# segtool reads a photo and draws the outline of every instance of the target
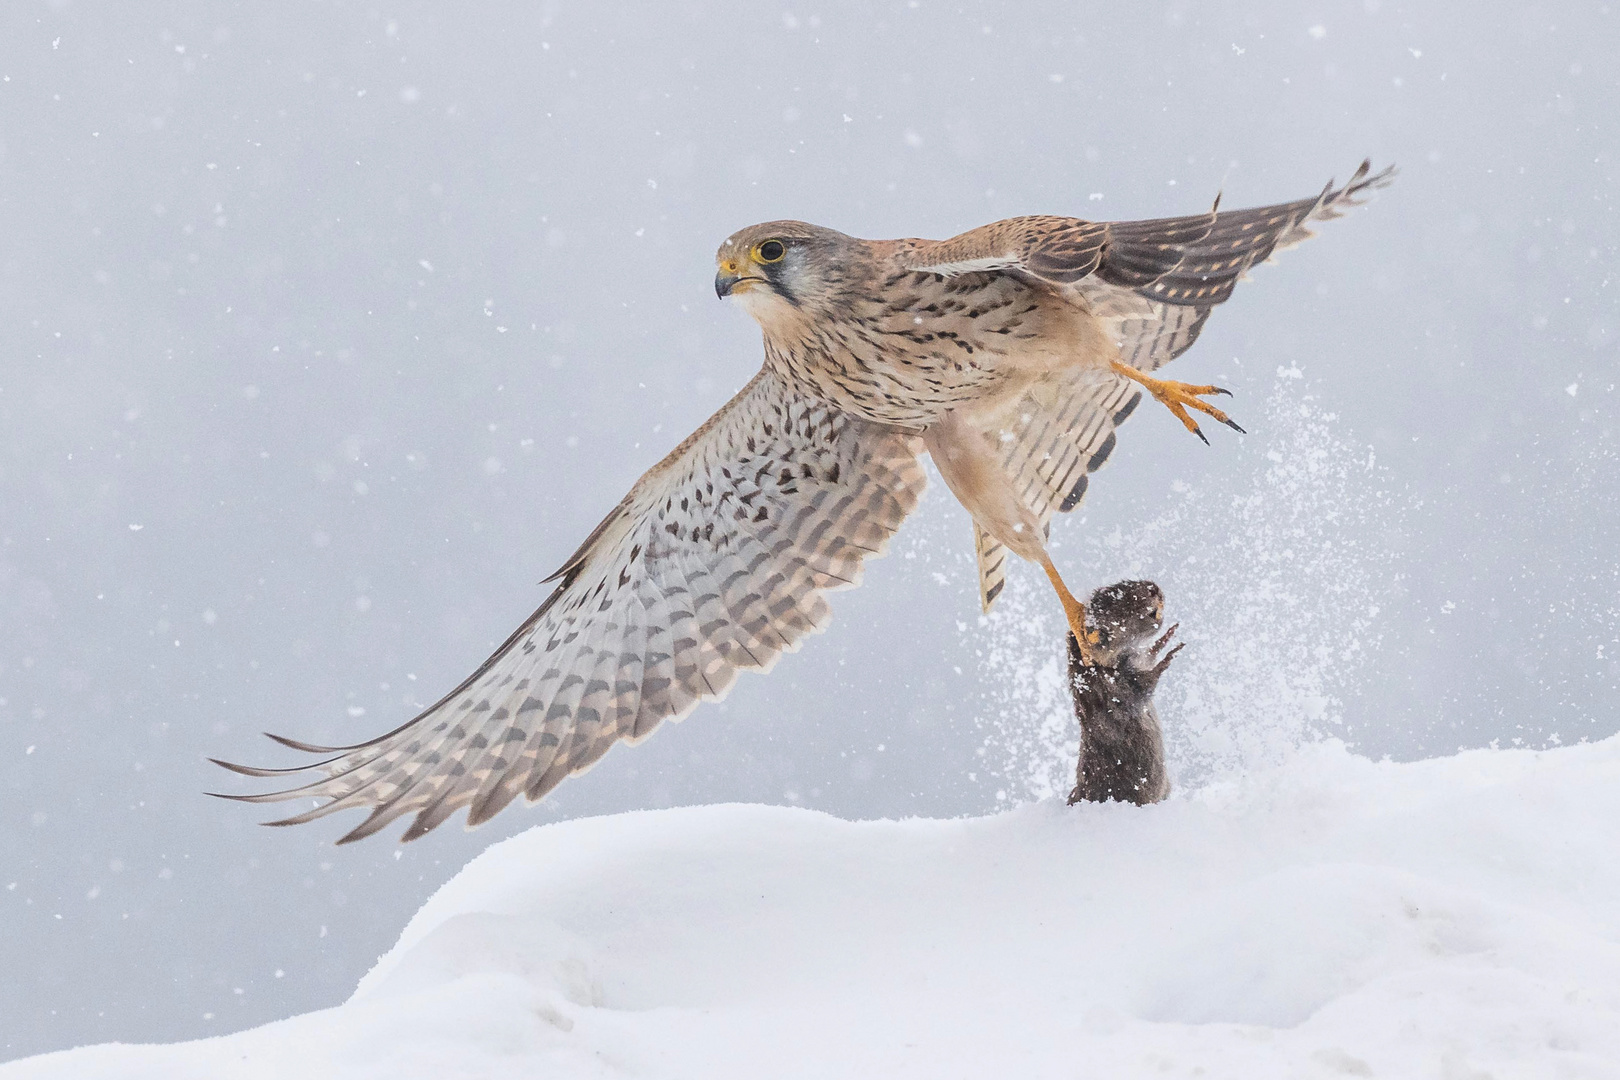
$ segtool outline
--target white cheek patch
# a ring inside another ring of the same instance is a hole
[[[731,295],[739,301],[748,312],[757,319],[779,308],[783,301],[772,289],[763,285],[754,285],[735,291]]]

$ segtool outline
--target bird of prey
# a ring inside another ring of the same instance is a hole
[[[1310,223],[1334,218],[1393,175],[1363,164],[1345,185],[1296,202],[1166,219],[1104,223],[1052,216],[1010,218],[943,240],[868,241],[797,221],[772,221],[736,232],[718,248],[716,292],[738,300],[763,329],[765,364],[744,388],[640,480],[550,579],[558,584],[540,606],[467,680],[401,727],[353,747],[320,747],[272,735],[290,748],[328,756],[312,765],[282,771],[219,763],[253,777],[320,774],[301,787],[233,798],[254,802],[314,797],[318,806],[273,824],[295,824],[353,807],[371,811],[340,843],[364,838],[404,815],[415,814],[403,838],[414,840],[466,806],[469,826],[484,822],[521,794],[534,801],[611,749],[726,693],[741,670],[765,670],[829,620],[825,592],[857,584],[866,558],[880,553],[922,493],[924,450],[974,521],[981,601],[987,611],[1002,588],[1008,550],[1043,567],[1083,650],[1089,640],[1084,612],[1046,552],[1052,513],[1074,509],[1115,445],[1115,430],[1147,392],[1203,438],[1193,412],[1238,427],[1204,398],[1225,390],[1156,379],[1151,373],[1192,346],[1209,314],[1256,263],[1311,236]]]

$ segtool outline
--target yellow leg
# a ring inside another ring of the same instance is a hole
[[[1095,643],[1094,632],[1088,632],[1085,625],[1086,611],[1084,604],[1074,597],[1064,582],[1048,555],[1043,552],[1041,556],[1041,564],[1054,588],[1064,609],[1070,632],[1074,634],[1079,646],[1082,663],[1090,666],[1091,660],[1090,646]]]
[[[1168,408],[1193,433],[1208,445],[1208,439],[1186,411],[1188,407],[1204,413],[1242,434],[1246,432],[1218,408],[1198,398],[1221,393],[1230,396],[1230,391],[1211,385],[1198,386],[1179,382],[1159,380],[1118,361],[1114,361],[1110,364],[1115,372],[1141,384],[1157,400]]]

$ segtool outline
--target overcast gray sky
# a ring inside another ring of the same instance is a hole
[[[642,472],[743,384],[761,360],[757,327],[712,294],[714,247],[755,220],[798,217],[864,236],[943,236],[1020,212],[1135,219],[1303,197],[1365,158],[1402,167],[1397,184],[1242,286],[1173,374],[1228,386],[1247,437],[1216,429],[1207,450],[1160,410],[1139,410],[1080,513],[1054,524],[1060,558],[1088,588],[1130,571],[1158,578],[1193,645],[1162,699],[1183,780],[1258,730],[1327,729],[1372,755],[1423,756],[1492,742],[1606,737],[1617,730],[1617,504],[1616,20],[1610,5],[806,3],[26,3],[0,13],[0,1007],[0,1059],[91,1041],[195,1038],[338,1002],[434,888],[491,841],[556,818],[724,799],[796,802],[848,816],[980,813],[1025,794],[1047,748],[1023,664],[1044,664],[1060,623],[1024,574],[1002,619],[978,620],[965,516],[939,484],[861,590],[835,597],[832,630],[729,698],[470,835],[452,824],[402,851],[388,838],[335,850],[345,819],[296,830],[259,829],[260,810],[203,799],[203,789],[250,790],[202,757],[292,764],[259,730],[348,743],[394,726],[458,681],[539,602],[548,575]]]

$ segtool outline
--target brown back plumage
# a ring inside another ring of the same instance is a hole
[[[1213,308],[1230,297],[1237,283],[1256,264],[1313,236],[1309,224],[1340,217],[1367,193],[1392,181],[1393,167],[1374,174],[1365,160],[1342,188],[1329,183],[1317,197],[1259,208],[1220,212],[1219,199],[1208,213],[1177,218],[1105,223],[1047,216],[1015,218],[986,225],[945,241],[917,243],[905,256],[908,268],[946,275],[996,273],[1025,275],[1069,292],[1097,318],[1123,364],[1150,373],[1191,348]],[[1132,411],[1138,399],[1128,380],[1095,372],[1090,378],[1074,377],[1080,386],[1029,396],[985,434],[1002,445],[1004,461],[1035,514],[1045,523],[1052,511],[1071,512],[1083,499],[1089,474],[1106,461],[1114,443],[1114,429]],[[982,609],[989,612],[1005,582],[1005,548],[978,528],[975,537]]]

